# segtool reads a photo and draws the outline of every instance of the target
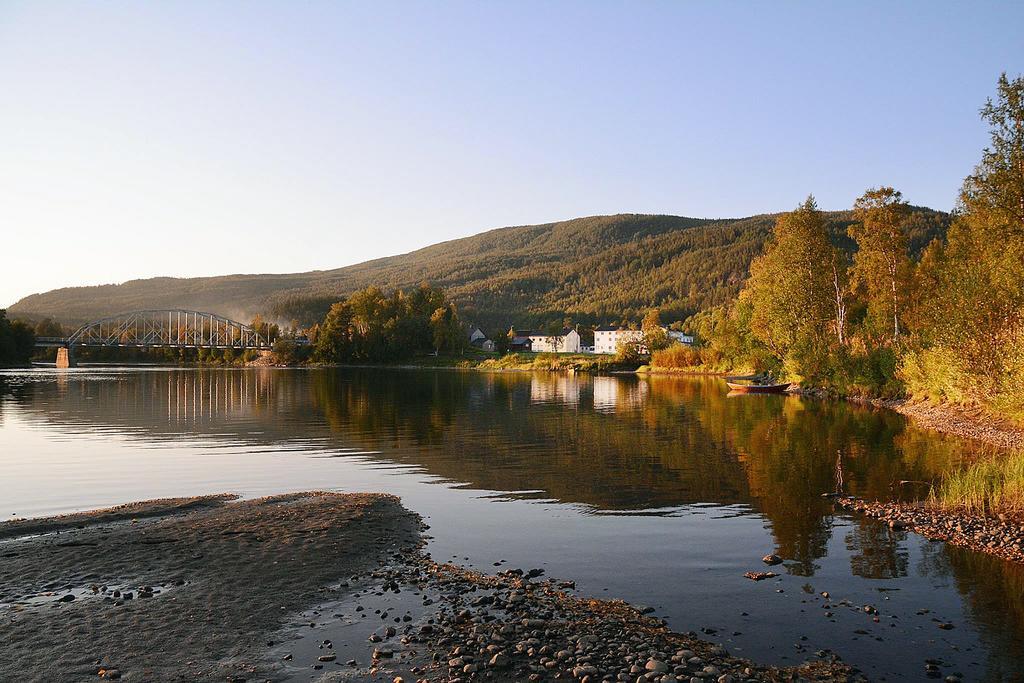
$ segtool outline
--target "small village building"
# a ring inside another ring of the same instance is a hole
[[[532,352],[567,353],[579,353],[581,349],[581,339],[579,334],[575,329],[565,328],[558,334],[552,335],[536,332],[530,334]]]
[[[594,353],[601,354],[617,354],[619,344],[636,341],[641,341],[643,336],[642,331],[609,326],[603,326],[595,329],[595,334]]]
[[[509,351],[514,352],[528,352],[532,351],[531,330],[525,330],[517,331],[514,327],[509,330],[508,336],[509,340]]]
[[[686,345],[694,345],[695,341],[694,337],[692,335],[688,335],[680,331],[667,329],[666,331],[669,339],[675,342]]]
[[[595,329],[594,336],[595,340],[593,353],[602,354],[616,354],[620,344],[629,343],[639,343],[643,341],[643,331],[610,326],[603,326]],[[671,341],[693,346],[694,337],[681,332],[662,327]]]
[[[616,349],[615,342],[615,335],[618,329],[617,327],[609,326],[602,326],[595,329],[594,334],[594,353],[602,354],[615,353]]]
[[[494,352],[496,347],[493,341],[489,339],[483,331],[477,327],[471,327],[469,334],[469,344],[474,347],[489,352]]]

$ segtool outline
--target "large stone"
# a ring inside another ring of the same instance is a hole
[[[651,659],[646,662],[645,669],[650,672],[661,673],[666,673],[669,669],[668,664],[659,660]]]

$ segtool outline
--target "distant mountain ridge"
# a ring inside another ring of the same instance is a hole
[[[660,307],[666,319],[676,319],[734,298],[747,274],[751,259],[759,254],[778,214],[767,214],[737,219],[702,219],[664,215],[620,214],[580,218],[548,224],[500,228],[401,254],[331,270],[289,274],[243,274],[190,278],[159,277],[106,285],[64,288],[25,297],[9,308],[12,317],[51,318],[67,324],[76,324],[125,311],[152,308],[190,308],[248,321],[255,313],[287,322],[295,318],[306,325],[320,318],[331,302],[370,284],[386,289],[415,287],[423,281],[444,287],[461,308],[464,317],[486,327],[549,324],[567,318],[586,324],[639,319],[647,308]],[[917,255],[932,238],[944,235],[949,223],[949,214],[915,206],[908,229],[912,251]],[[827,212],[836,242],[852,250],[845,230],[852,221],[851,211]]]

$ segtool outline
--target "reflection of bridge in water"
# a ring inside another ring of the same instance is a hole
[[[57,348],[56,367],[70,367],[73,363],[73,351],[74,347],[194,348],[248,350],[270,350],[271,343],[251,326],[211,313],[179,309],[165,309],[128,312],[100,319],[82,326],[69,337],[37,337],[36,346]]]

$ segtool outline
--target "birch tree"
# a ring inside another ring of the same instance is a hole
[[[911,270],[906,237],[903,228],[909,213],[909,206],[903,201],[902,194],[891,187],[870,188],[855,202],[854,212],[857,222],[850,226],[848,233],[856,242],[858,248],[853,261],[853,277],[858,287],[865,292],[868,303],[869,318],[888,321],[892,341],[897,340],[901,333],[900,318],[903,304],[910,286]]]

